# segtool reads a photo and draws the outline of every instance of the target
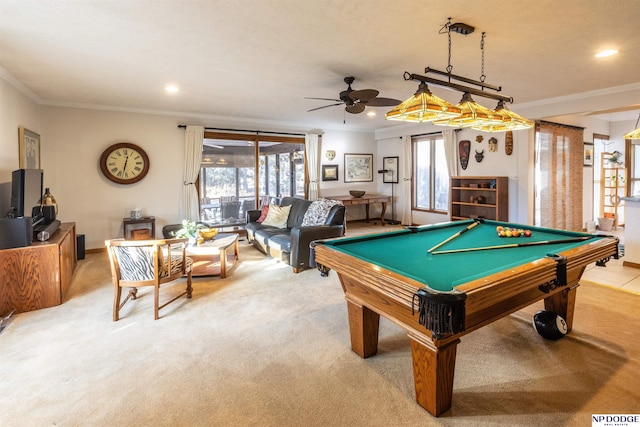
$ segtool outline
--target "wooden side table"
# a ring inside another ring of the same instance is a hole
[[[149,217],[143,217],[138,219],[128,218],[123,218],[123,230],[124,238],[128,240],[151,239],[155,239],[156,234],[155,229],[155,217],[151,216]],[[146,227],[142,230],[137,227],[139,225],[143,225]],[[143,230],[148,230],[148,232],[141,231]]]

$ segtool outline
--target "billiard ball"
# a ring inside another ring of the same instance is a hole
[[[544,338],[551,340],[557,340],[565,336],[568,332],[568,328],[565,320],[559,315],[550,311],[544,310],[539,310],[533,317],[533,326],[535,331]]]

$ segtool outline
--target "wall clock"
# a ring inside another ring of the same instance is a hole
[[[120,184],[130,184],[135,183],[143,179],[148,172],[150,164],[148,156],[144,150],[135,144],[123,142],[109,146],[102,154],[100,160],[100,168],[105,177],[114,182]]]

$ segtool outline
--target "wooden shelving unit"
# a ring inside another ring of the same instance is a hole
[[[451,177],[450,190],[450,216],[451,220],[461,220],[475,218],[482,218],[503,221],[508,221],[508,177],[476,176],[458,176],[456,177]]]
[[[602,152],[601,157],[600,201],[600,217],[605,218],[609,218],[613,220],[613,227],[624,226],[624,202],[621,198],[626,196],[627,168],[611,163],[611,158],[614,153]]]

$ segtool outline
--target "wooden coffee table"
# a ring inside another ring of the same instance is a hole
[[[203,276],[218,275],[222,278],[225,278],[230,270],[238,259],[238,233],[220,233],[212,240],[207,241],[200,245],[196,246],[186,246],[186,253],[193,261],[192,276]]]

